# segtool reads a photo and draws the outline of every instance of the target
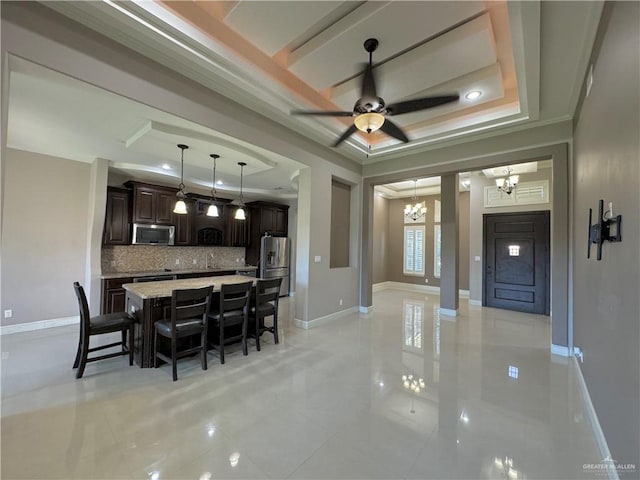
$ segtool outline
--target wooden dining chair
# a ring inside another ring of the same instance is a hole
[[[125,312],[112,313],[91,317],[84,289],[78,282],[74,282],[74,290],[78,300],[80,317],[80,329],[78,346],[73,368],[77,369],[76,378],[82,378],[87,363],[123,355],[129,355],[129,365],[133,365],[133,340],[135,320]],[[90,336],[121,332],[121,341],[98,346],[90,348],[89,344]],[[121,351],[89,358],[89,353],[121,345]]]
[[[250,294],[253,283],[251,281],[242,283],[221,285],[219,307],[217,312],[209,315],[209,320],[218,331],[218,347],[220,354],[220,360],[221,364],[225,364],[224,354],[225,344],[239,340],[242,342],[243,355],[248,355],[247,342],[248,315]],[[240,326],[240,331],[228,336],[226,330],[230,327],[236,327]]]
[[[257,281],[256,286],[255,304],[250,308],[251,334],[256,340],[256,349],[260,352],[260,336],[265,332],[269,332],[273,334],[274,338],[274,343],[279,343],[278,334],[278,311],[280,290],[282,278],[274,278],[272,279],[261,279]],[[273,318],[272,326],[265,326],[264,319],[270,316],[274,317]]]
[[[202,369],[207,371],[207,320],[212,289],[208,286],[196,289],[172,290],[170,318],[155,322],[154,355],[154,367],[158,368],[160,359],[172,364],[173,381],[177,381],[177,359],[200,352]],[[200,341],[198,345],[178,351],[178,339],[200,335]],[[164,354],[158,348],[159,336],[169,338],[171,346],[170,356]]]

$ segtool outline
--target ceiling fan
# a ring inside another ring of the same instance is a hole
[[[390,136],[407,143],[409,139],[400,127],[386,117],[414,112],[457,101],[460,96],[456,94],[425,97],[386,105],[383,99],[377,96],[372,64],[372,54],[377,48],[379,43],[377,39],[371,38],[364,41],[364,48],[369,54],[369,62],[364,71],[360,98],[356,101],[352,112],[344,111],[321,111],[293,110],[290,114],[295,115],[350,117],[354,117],[354,122],[338,139],[333,146],[337,146],[358,130],[369,133],[380,130]]]

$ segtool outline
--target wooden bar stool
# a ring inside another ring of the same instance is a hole
[[[177,359],[200,351],[202,369],[207,371],[207,320],[212,289],[209,286],[195,289],[172,290],[171,313],[170,319],[162,320],[155,322],[154,361],[154,367],[158,367],[160,359],[172,364],[173,381],[177,381]],[[200,344],[177,352],[177,339],[200,334]],[[171,341],[171,352],[170,357],[158,351],[158,335],[167,338]]]
[[[252,281],[236,284],[222,284],[220,293],[219,312],[209,315],[209,321],[218,329],[220,360],[221,364],[225,364],[224,355],[224,345],[233,341],[242,340],[243,355],[248,355],[247,344],[248,314],[250,293],[251,291]],[[241,325],[241,333],[227,337],[224,330],[228,327]]]
[[[113,313],[91,317],[84,289],[78,282],[74,282],[74,289],[78,299],[80,315],[80,332],[77,352],[73,367],[77,369],[76,378],[82,378],[87,363],[123,355],[129,354],[129,365],[133,365],[133,340],[135,320],[125,312]],[[89,348],[89,340],[91,336],[115,332],[121,332],[122,338],[121,342],[116,342],[105,345]],[[89,353],[117,346],[121,346],[121,351],[89,358]]]
[[[258,280],[256,286],[255,305],[250,308],[250,316],[253,326],[251,334],[255,337],[257,350],[260,351],[260,337],[262,333],[269,332],[273,334],[274,338],[274,343],[279,343],[278,334],[278,310],[280,289],[282,278],[275,278],[271,279],[262,279]],[[273,316],[273,322],[271,327],[265,326],[264,319],[269,316]]]

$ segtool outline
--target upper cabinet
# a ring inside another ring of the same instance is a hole
[[[124,185],[133,188],[133,223],[140,223],[170,225],[174,225],[175,221],[173,213],[177,190],[167,187],[163,187],[130,181]]]
[[[225,230],[225,245],[235,247],[245,247],[249,246],[251,238],[250,233],[251,232],[250,228],[253,216],[250,209],[246,209],[246,216],[245,220],[235,220],[235,214],[237,207],[229,205],[225,207],[224,215],[226,227]]]
[[[274,203],[261,202],[252,202],[248,204],[254,220],[252,227],[252,237],[260,237],[266,234],[274,236],[287,236],[288,232],[288,206]]]
[[[105,224],[103,238],[103,244],[108,245],[127,245],[130,243],[131,221],[131,192],[126,189],[111,187],[107,187],[107,194]]]

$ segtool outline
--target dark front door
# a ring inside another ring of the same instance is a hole
[[[483,305],[490,307],[500,308],[525,312],[549,315],[549,226],[550,216],[549,211],[496,214],[487,214],[483,215],[484,225],[484,254]]]

